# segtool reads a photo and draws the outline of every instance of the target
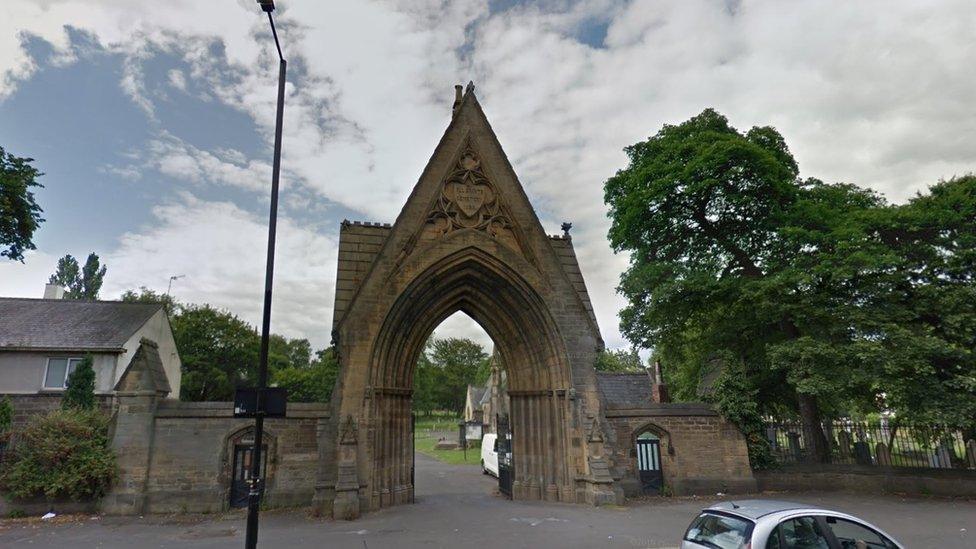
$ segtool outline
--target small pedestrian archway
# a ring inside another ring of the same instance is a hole
[[[493,340],[507,372],[514,461],[513,499],[600,503],[615,499],[603,445],[605,424],[593,364],[602,343],[569,235],[547,236],[469,86],[467,93],[458,92],[449,126],[394,225],[343,222],[341,233],[333,336],[342,369],[333,398],[333,432],[325,434],[322,473],[315,497],[338,518],[356,518],[361,512],[412,501],[410,420],[414,367],[432,330],[454,313],[461,311],[480,324]]]

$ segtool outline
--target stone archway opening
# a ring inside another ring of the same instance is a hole
[[[539,297],[502,264],[477,249],[464,249],[434,265],[409,285],[396,301],[377,337],[373,355],[370,394],[370,423],[375,426],[371,432],[374,488],[371,495],[371,507],[378,508],[413,500],[413,488],[407,467],[412,449],[405,427],[412,404],[415,365],[429,336],[444,320],[460,311],[480,325],[491,338],[507,374],[513,448],[513,498],[576,501],[566,456],[569,452],[568,430],[571,414],[568,387],[570,376],[561,344],[544,329],[554,321],[540,307]]]
[[[436,327],[422,350],[415,366],[411,396],[415,421],[413,436],[414,483],[415,501],[446,495],[484,496],[496,491],[497,478],[483,475],[481,439],[484,434],[494,432],[484,420],[482,400],[492,395],[488,388],[493,378],[505,378],[494,373],[503,365],[493,354],[494,342],[482,326],[460,309]],[[492,473],[495,472],[494,461],[489,457]],[[490,401],[483,406],[491,409]],[[460,446],[464,436],[464,447]]]

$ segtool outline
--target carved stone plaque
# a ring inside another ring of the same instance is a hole
[[[485,193],[484,187],[467,182],[465,182],[454,186],[454,196],[456,204],[466,217],[473,217],[484,205]]]

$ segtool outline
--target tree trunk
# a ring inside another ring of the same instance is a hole
[[[822,428],[819,408],[816,396],[802,393],[798,393],[797,398],[806,449],[806,461],[813,463],[828,463],[828,455],[826,439]]]

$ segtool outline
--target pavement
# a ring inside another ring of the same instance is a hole
[[[483,475],[477,467],[445,464],[417,453],[417,502],[372,513],[352,522],[313,518],[301,510],[263,512],[258,546],[271,549],[330,548],[371,549],[429,547],[474,547],[480,549],[525,548],[596,548],[603,547],[652,548],[678,547],[685,529],[700,509],[721,498],[658,498],[617,507],[594,508],[580,505],[509,501],[498,495],[496,479]],[[59,548],[242,548],[245,518],[241,511],[219,515],[195,516],[99,517],[60,517],[44,523],[38,519],[0,520],[0,547]],[[976,548],[976,501],[818,493],[799,494],[764,494],[777,499],[788,499],[841,510],[865,518],[899,539],[907,548]]]

